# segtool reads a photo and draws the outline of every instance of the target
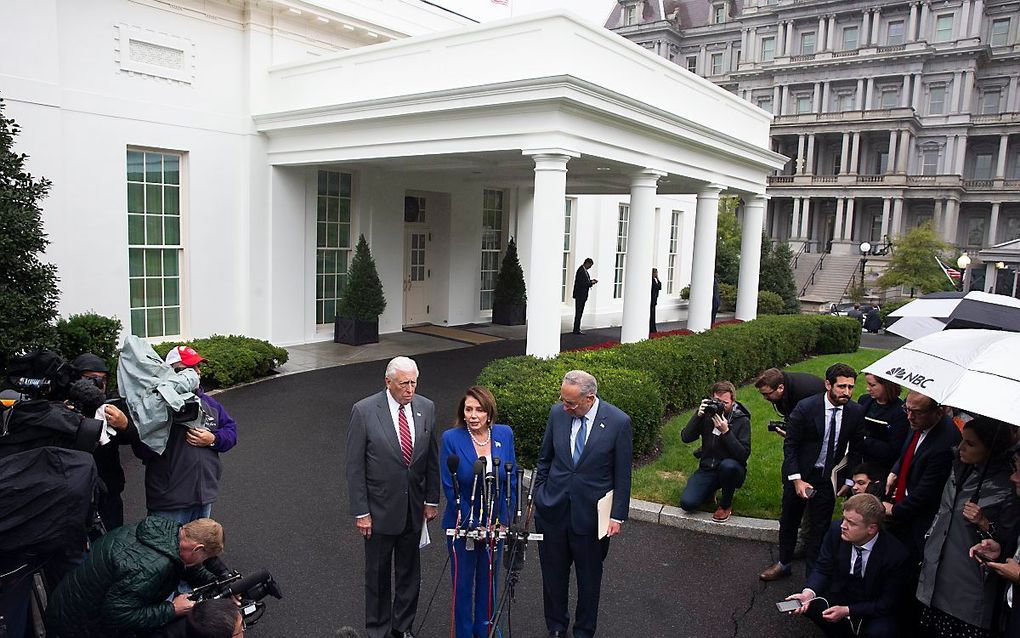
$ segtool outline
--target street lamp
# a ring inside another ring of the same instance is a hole
[[[967,253],[963,252],[957,259],[957,265],[960,271],[960,289],[962,292],[966,292],[967,277],[967,269],[971,263],[971,259]]]
[[[870,253],[872,249],[872,245],[869,242],[865,241],[860,244],[859,249],[862,255],[861,264],[861,279],[860,281],[862,290],[864,289],[865,271],[867,261],[867,257]]]

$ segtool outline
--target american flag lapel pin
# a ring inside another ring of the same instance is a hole
[[[496,441],[495,444],[496,447],[501,447],[501,443],[498,441]]]
[[[599,424],[599,427],[604,429],[605,427],[604,421]]]

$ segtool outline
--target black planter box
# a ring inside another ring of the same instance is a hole
[[[334,342],[355,346],[373,343],[378,343],[378,320],[368,321],[357,319],[350,319],[337,316],[335,320]]]
[[[502,325],[524,325],[526,322],[526,305],[494,305],[492,313],[492,323]]]

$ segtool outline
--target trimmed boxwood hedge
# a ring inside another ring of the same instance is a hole
[[[856,351],[860,342],[860,324],[853,319],[828,315],[802,316],[766,316],[747,323],[723,325],[699,334],[671,336],[598,350],[563,353],[552,359],[539,359],[527,356],[502,359],[491,363],[479,374],[478,383],[491,389],[497,401],[500,421],[514,426],[518,457],[531,465],[537,457],[551,405],[557,401],[562,376],[571,369],[583,369],[592,373],[599,382],[599,395],[629,414],[633,423],[635,456],[643,456],[652,452],[658,440],[664,416],[695,406],[715,381],[725,379],[740,385],[770,367],[782,367],[813,355]]]
[[[227,387],[247,382],[269,375],[271,370],[285,363],[289,357],[287,351],[266,341],[239,335],[214,335],[210,337],[184,342],[162,342],[152,346],[161,357],[165,357],[168,351],[178,345],[189,345],[208,361],[201,366],[203,387],[207,389]]]

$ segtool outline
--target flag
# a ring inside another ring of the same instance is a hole
[[[955,285],[957,280],[961,279],[961,271],[945,266],[936,255],[935,258],[940,267],[951,283]]]

